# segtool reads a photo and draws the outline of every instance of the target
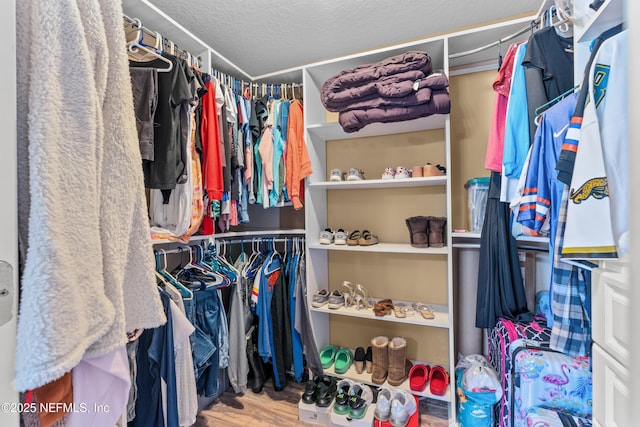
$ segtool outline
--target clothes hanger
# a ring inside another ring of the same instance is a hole
[[[164,249],[159,249],[163,256],[164,264],[160,269],[160,253],[156,250],[156,276],[162,277],[165,281],[171,285],[179,291],[185,300],[189,300],[193,299],[193,295],[192,291],[187,288],[181,283],[172,275],[166,271],[167,266],[167,262],[166,253]]]
[[[543,113],[560,101],[580,88],[580,85],[577,85],[572,88],[552,99],[535,109],[535,117],[534,122],[539,125]]]
[[[142,27],[139,32],[136,38],[127,43],[127,51],[135,58],[140,61],[144,61],[148,58],[158,59],[167,64],[167,68],[157,68],[157,72],[170,72],[173,67],[173,63],[158,52],[156,46],[149,46],[144,43],[144,27]],[[140,56],[140,51],[144,52],[145,55]]]

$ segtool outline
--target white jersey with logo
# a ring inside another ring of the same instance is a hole
[[[589,94],[583,117],[570,192],[562,257],[573,259],[599,259],[614,258],[627,251],[628,209],[627,192],[628,186],[627,179],[627,35],[625,31],[603,42],[592,64],[589,80]]]

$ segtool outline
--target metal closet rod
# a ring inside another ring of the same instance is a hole
[[[470,50],[462,52],[451,54],[449,56],[450,59],[466,56],[473,54],[478,53],[491,48],[513,39],[529,31],[539,23],[539,19],[534,20],[536,21],[532,21],[530,25],[521,29],[514,33],[496,41],[486,45]]]
[[[275,238],[263,237],[253,237],[246,239],[238,239],[228,240],[222,239],[216,240],[216,244],[236,244],[243,243],[241,244],[261,243],[265,243],[267,244],[273,242],[277,243],[281,243],[291,241],[294,239],[298,239],[304,242],[305,238],[303,237]],[[190,245],[180,246],[176,248],[170,249],[154,249],[154,253],[162,254],[170,254],[183,253],[191,251],[190,247],[200,246],[204,246],[197,244],[195,245]]]

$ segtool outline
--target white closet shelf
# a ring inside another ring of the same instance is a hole
[[[342,307],[338,309],[329,309],[328,305],[318,308],[310,307],[310,310],[329,314],[362,318],[388,322],[395,322],[404,324],[408,324],[441,328],[449,328],[448,309],[447,305],[426,304],[433,309],[435,318],[430,320],[426,319],[417,311],[414,315],[403,318],[395,317],[393,311],[390,315],[384,316],[376,316],[371,308],[367,309],[362,308],[358,311],[355,306],[346,307]],[[406,302],[393,300],[394,303],[402,303],[410,306],[412,302]]]
[[[619,24],[622,23],[624,15],[623,12],[623,0],[608,0],[601,6],[597,12],[593,15],[585,26],[583,33],[576,33],[576,39],[578,43],[589,42],[606,30]]]
[[[319,182],[307,184],[309,188],[314,188],[335,190],[350,189],[371,189],[394,188],[411,187],[434,186],[445,186],[448,180],[448,176],[435,176],[431,177],[423,177],[400,179],[370,179],[359,181]]]
[[[358,132],[348,133],[344,131],[338,122],[333,122],[307,125],[307,129],[311,134],[324,140],[337,140],[358,138],[387,135],[437,129],[444,129],[448,114],[436,114],[425,117],[406,121],[390,123],[373,123],[366,126]]]
[[[356,372],[355,363],[347,370],[345,374],[336,374],[333,366],[324,369],[324,374],[340,378],[348,378],[364,384],[369,384],[380,387],[380,386],[392,389],[402,389],[412,394],[437,400],[448,402],[450,402],[450,385],[448,386],[446,391],[443,396],[436,395],[431,393],[428,384],[424,391],[420,392],[411,390],[408,377],[399,387],[393,387],[386,382],[382,385],[376,384],[371,381],[371,374],[368,374],[365,369],[361,375]],[[430,363],[416,361],[412,361],[413,364],[423,363],[428,364]]]
[[[217,239],[239,237],[257,237],[266,236],[289,235],[296,235],[305,236],[305,229],[292,229],[288,230],[284,229],[279,229],[277,230],[258,230],[248,231],[230,232],[207,235],[195,235],[190,237],[190,242],[212,239]],[[165,239],[159,239],[157,240],[152,240],[152,244],[156,245],[159,244],[169,244],[173,243],[178,244],[189,244],[184,242]]]
[[[336,245],[334,244],[326,245],[318,243],[309,244],[309,249],[346,251],[365,252],[400,253],[428,254],[435,255],[446,255],[450,252],[447,247],[439,248],[419,248],[413,247],[408,243],[379,243],[375,245],[367,246],[360,246]]]

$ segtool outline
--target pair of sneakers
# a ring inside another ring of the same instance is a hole
[[[417,405],[415,397],[410,393],[401,389],[392,390],[384,387],[380,389],[377,397],[376,408],[374,414],[375,418],[382,422],[390,420],[391,424],[395,427],[405,427],[411,418],[417,411]]]
[[[382,175],[382,180],[397,179],[405,179],[411,177],[411,170],[403,166],[398,166],[397,168],[387,167]]]
[[[340,228],[335,231],[328,227],[320,233],[319,240],[320,244],[327,245],[333,244],[340,245],[347,245],[348,233],[344,229]]]
[[[347,181],[360,181],[364,180],[364,172],[361,170],[356,168],[352,168],[346,173],[339,169],[331,169],[330,174],[329,180],[332,182]]]
[[[337,385],[338,389],[333,409],[336,414],[341,415],[346,415],[351,419],[362,419],[366,414],[368,406],[373,402],[373,392],[369,386],[347,379],[341,379]]]

